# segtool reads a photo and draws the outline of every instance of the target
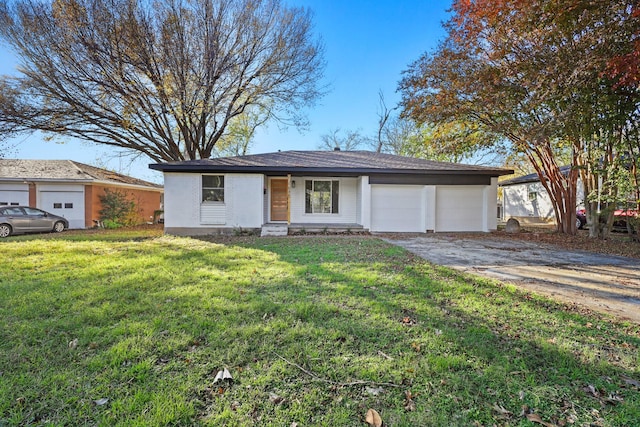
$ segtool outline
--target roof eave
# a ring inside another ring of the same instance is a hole
[[[18,177],[0,177],[0,181],[22,182],[23,183],[34,182],[38,182],[69,183],[90,183],[95,181],[91,179],[82,179],[60,178],[32,178],[26,177],[22,178]]]
[[[300,174],[311,175],[320,173],[325,174],[349,175],[355,176],[377,174],[414,175],[418,174],[439,175],[455,174],[472,175],[482,175],[499,176],[512,174],[513,170],[493,169],[450,169],[446,170],[438,169],[403,169],[381,168],[352,168],[298,167],[272,166],[245,166],[205,165],[187,165],[181,164],[177,165],[167,164],[152,164],[148,166],[154,170],[165,172],[183,172],[206,173],[224,172],[247,173],[269,173]]]

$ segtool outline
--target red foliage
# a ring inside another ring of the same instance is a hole
[[[626,54],[617,56],[611,59],[608,63],[607,74],[617,80],[618,86],[623,86],[636,88],[640,87],[640,7],[634,4],[630,17],[632,21],[632,27],[636,29],[633,35],[634,41],[632,51]]]

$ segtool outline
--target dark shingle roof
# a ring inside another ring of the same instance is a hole
[[[30,160],[8,159],[0,159],[0,179],[40,181],[55,181],[66,182],[70,181],[83,182],[98,182],[116,184],[123,184],[155,188],[159,189],[163,187],[157,184],[81,163],[69,160]]]
[[[507,186],[527,183],[540,182],[540,179],[537,173],[534,173],[526,175],[510,179],[499,183],[500,186]],[[566,176],[569,172],[571,170],[571,166],[563,166],[559,168],[561,173]]]
[[[505,169],[434,161],[366,151],[286,151],[272,153],[166,163],[150,165],[150,168],[166,172],[240,172],[285,173],[319,173],[358,174],[369,173],[384,174],[388,173],[401,174],[465,174],[497,176],[510,174],[512,171]]]

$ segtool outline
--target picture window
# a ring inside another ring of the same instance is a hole
[[[305,180],[305,213],[312,214],[335,214],[339,213],[339,181],[321,180]]]

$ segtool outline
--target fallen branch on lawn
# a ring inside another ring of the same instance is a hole
[[[327,383],[335,386],[344,387],[349,387],[362,385],[381,386],[385,386],[399,388],[404,386],[398,384],[392,383],[379,382],[371,381],[364,381],[364,380],[349,382],[338,382],[323,378],[295,363],[290,361],[277,353],[273,352],[275,355],[286,363],[297,368],[317,381]]]

